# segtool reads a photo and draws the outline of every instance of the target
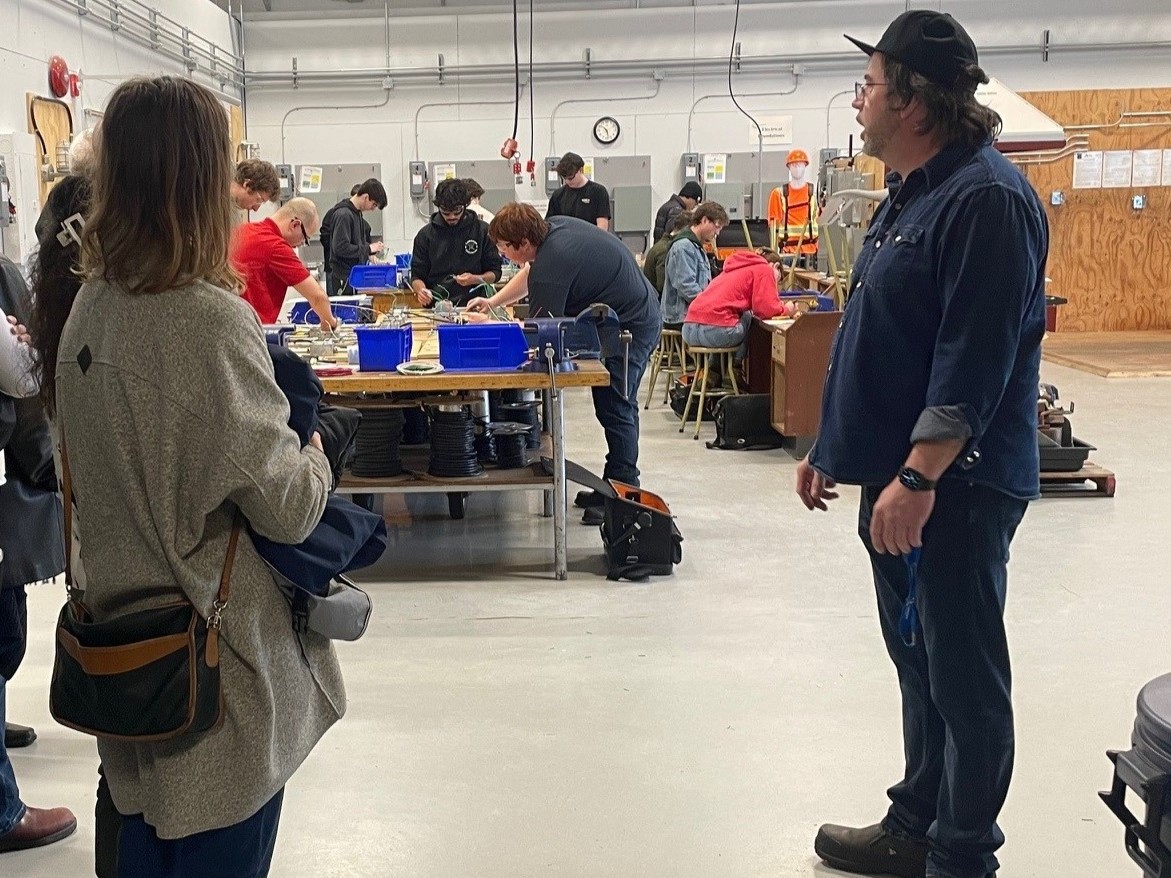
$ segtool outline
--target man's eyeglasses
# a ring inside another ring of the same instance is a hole
[[[302,233],[303,243],[304,246],[308,246],[310,242],[305,226],[304,221],[298,219],[299,226]]]
[[[855,98],[860,99],[864,98],[870,89],[876,86],[888,85],[884,82],[855,82]]]

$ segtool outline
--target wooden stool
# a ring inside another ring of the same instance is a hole
[[[729,347],[702,347],[693,345],[687,348],[687,353],[695,357],[697,362],[697,372],[690,389],[682,418],[679,433],[684,431],[691,407],[697,383],[700,387],[698,405],[696,410],[694,439],[698,440],[706,398],[710,396],[739,395],[740,391],[737,384],[734,358],[739,346]],[[731,381],[731,390],[725,390],[721,387],[708,391],[708,379],[713,359],[717,364],[721,364],[724,371]]]
[[[681,330],[664,329],[661,334],[659,343],[652,355],[651,376],[644,409],[648,409],[658,379],[662,374],[667,376],[664,398],[664,403],[668,402],[673,376],[684,374],[686,363],[685,349]]]

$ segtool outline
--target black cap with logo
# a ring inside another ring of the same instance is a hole
[[[978,54],[974,43],[962,26],[951,16],[945,13],[919,9],[908,11],[898,16],[889,26],[877,44],[872,46],[845,34],[849,40],[869,55],[877,51],[904,64],[933,82],[948,87],[954,86],[969,65],[978,65]]]

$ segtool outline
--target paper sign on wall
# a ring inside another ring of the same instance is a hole
[[[435,170],[436,182],[447,180],[456,179],[456,168],[455,164],[435,165]]]
[[[1163,186],[1171,186],[1171,149],[1164,149],[1162,152],[1162,168],[1161,177]]]
[[[300,171],[300,180],[298,190],[300,194],[313,193],[320,193],[322,184],[322,168],[313,166],[301,166]]]
[[[594,180],[594,169],[595,161],[593,157],[583,157],[583,172],[590,181]]]
[[[760,126],[764,145],[790,145],[793,141],[793,115],[783,116],[762,116],[757,119]],[[757,142],[757,132],[755,126],[749,125],[749,144],[754,146]]]
[[[1102,188],[1130,188],[1132,183],[1133,153],[1129,150],[1114,150],[1104,152],[1103,177]]]
[[[720,154],[708,153],[704,155],[704,177],[705,183],[711,183],[722,184],[726,182],[727,154]]]
[[[1161,177],[1162,150],[1157,149],[1149,150],[1135,150],[1133,154],[1132,183],[1133,187],[1151,187],[1160,185]]]
[[[1103,173],[1103,153],[1099,151],[1075,152],[1073,163],[1073,177],[1072,188],[1077,189],[1097,189],[1102,187]]]

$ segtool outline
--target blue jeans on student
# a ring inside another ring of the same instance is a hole
[[[23,658],[27,639],[27,612],[25,588],[0,588],[0,735],[6,718],[6,683],[13,677]],[[13,769],[3,741],[0,737],[0,835],[4,835],[13,829],[24,816],[25,806],[21,800]]]
[[[123,818],[118,852],[118,878],[265,878],[269,873],[276,840],[283,798],[283,790],[277,794],[253,816],[233,826],[201,833],[176,840],[161,840],[139,814]]]
[[[639,448],[639,411],[637,393],[651,353],[658,341],[659,331],[657,327],[632,331],[632,340],[629,351],[628,372],[625,358],[621,356],[603,358],[602,362],[611,376],[610,385],[591,388],[596,418],[603,428],[608,449],[603,477],[634,486],[639,486],[639,470],[637,465]],[[627,377],[623,387],[624,371]]]
[[[748,349],[747,332],[753,318],[752,311],[747,311],[742,314],[738,323],[728,327],[697,323],[683,323],[683,339],[686,345],[723,348],[739,346],[734,358],[737,364],[745,359]]]
[[[1014,741],[1010,662],[1003,620],[1010,544],[1029,504],[984,486],[947,478],[940,482],[933,512],[923,532],[923,546],[918,567],[916,604],[921,625],[914,646],[905,645],[898,628],[908,590],[908,573],[904,557],[876,554],[869,538],[870,515],[883,487],[866,487],[862,492],[858,531],[871,556],[883,637],[897,671],[901,693],[906,768],[904,778],[888,791],[892,804],[883,823],[886,830],[898,836],[929,840],[928,878],[981,878],[998,870],[995,852],[1005,841],[996,821],[1007,794],[1013,765]]]

